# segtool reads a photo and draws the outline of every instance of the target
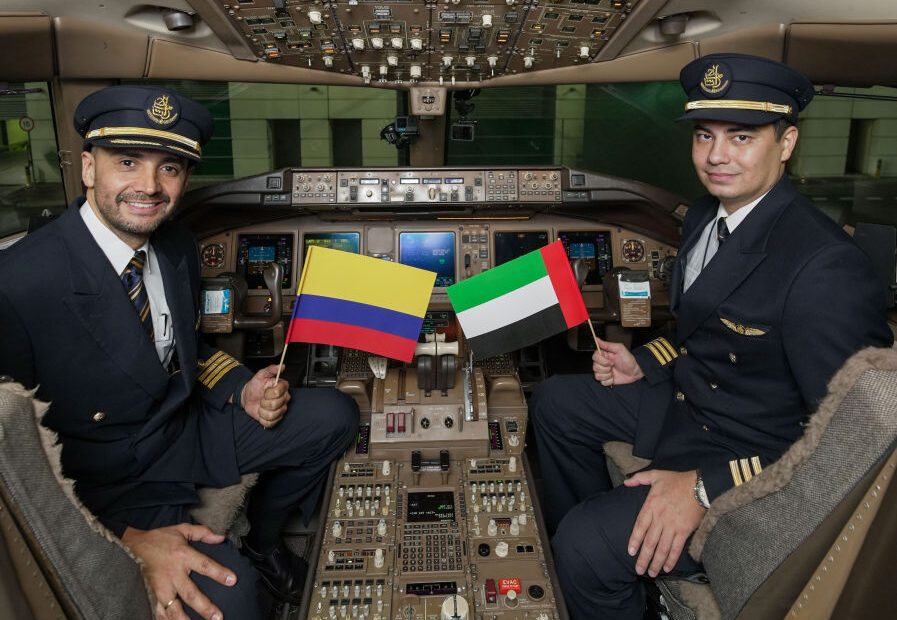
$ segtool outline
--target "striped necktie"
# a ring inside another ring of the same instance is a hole
[[[144,329],[152,342],[154,339],[154,331],[148,295],[143,281],[143,271],[146,260],[146,252],[142,250],[137,250],[122,274],[122,280],[131,302],[135,309]]]
[[[720,217],[717,221],[717,238],[720,247],[724,244],[730,233],[726,223],[726,217]]]

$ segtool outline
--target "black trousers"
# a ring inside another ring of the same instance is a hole
[[[234,445],[220,447],[223,454],[235,454],[240,474],[256,472],[261,474],[250,495],[248,512],[254,548],[268,551],[279,541],[282,528],[293,512],[299,509],[307,519],[313,514],[330,463],[341,455],[357,432],[358,410],[352,398],[333,389],[323,388],[292,389],[288,410],[281,422],[270,430],[264,428],[239,408],[227,406],[230,421],[234,426]],[[194,543],[190,545],[237,572],[237,585],[229,588],[194,573],[191,577],[197,585],[222,611],[225,617],[253,619],[259,616],[256,592],[257,572],[229,540],[217,545]],[[190,521],[189,506],[162,504],[129,509],[115,516],[139,529],[152,529]],[[205,453],[215,453],[206,446]],[[226,417],[219,422],[228,423]]]
[[[610,618],[642,619],[645,606],[645,589],[635,570],[636,558],[628,554],[627,545],[633,526],[650,487],[612,487],[602,447],[608,441],[634,442],[638,429],[638,406],[644,394],[642,382],[606,389],[590,375],[556,375],[541,383],[530,398],[530,412],[544,484],[543,505],[549,531],[554,531],[552,546],[561,588],[573,620],[590,620]],[[684,550],[672,574],[690,575],[702,569]]]

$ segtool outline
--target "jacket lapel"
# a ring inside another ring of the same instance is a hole
[[[670,292],[670,308],[675,313],[683,291],[685,274],[688,257],[688,255],[698,242],[706,225],[711,218],[715,215],[718,202],[714,202],[712,207],[708,206],[705,213],[701,218],[697,225],[688,232],[687,236],[683,238],[678,252],[671,279]]]
[[[191,344],[196,337],[194,330],[195,318],[195,309],[192,290],[190,284],[190,277],[185,255],[172,253],[167,243],[158,243],[154,249],[161,268],[166,298],[172,318],[176,349],[182,372],[178,374],[188,388],[193,378],[193,372],[196,367],[196,347]]]
[[[168,375],[161,366],[153,344],[146,336],[134,309],[125,293],[120,279],[84,224],[78,212],[82,200],[72,205],[61,218],[67,265],[60,268],[68,271],[70,284],[67,290],[61,291],[63,302],[77,321],[86,329],[97,344],[115,363],[120,369],[154,398],[163,398],[167,389]]]
[[[793,200],[795,192],[787,177],[782,178],[738,227],[725,244],[713,257],[689,289],[678,297],[679,307],[677,313],[677,339],[682,342],[719,307],[722,302],[731,295],[766,257],[770,232],[786,206]]]

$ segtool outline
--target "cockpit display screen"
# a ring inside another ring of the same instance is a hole
[[[272,262],[278,262],[283,268],[283,277],[281,288],[290,288],[292,265],[293,234],[242,234],[238,236],[237,259],[237,273],[245,279],[250,290],[257,289],[267,289],[263,275],[265,267]]]
[[[360,245],[360,233],[356,232],[324,232],[320,233],[306,233],[304,236],[305,254],[310,246],[315,246],[355,253],[359,253]]]
[[[544,231],[512,232],[502,232],[495,232],[494,239],[495,248],[494,253],[496,266],[500,265],[532,251],[536,250],[548,244],[548,233]]]
[[[455,234],[451,232],[399,232],[399,263],[435,272],[436,276],[434,287],[446,287],[455,283]]]
[[[408,492],[407,522],[451,521],[455,521],[454,495],[452,491],[432,491],[428,492]]]
[[[561,241],[570,260],[583,259],[590,268],[584,284],[602,284],[603,276],[613,268],[612,252],[610,243],[611,235],[610,231],[560,231],[557,236]]]

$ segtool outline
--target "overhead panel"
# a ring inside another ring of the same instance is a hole
[[[640,0],[563,0],[546,2],[509,0],[463,0],[382,2],[367,0],[339,0],[335,2],[288,0],[220,0],[220,5],[262,61],[359,76],[367,82],[397,84],[427,82],[449,85],[466,82],[478,82],[502,75],[589,64]]]

